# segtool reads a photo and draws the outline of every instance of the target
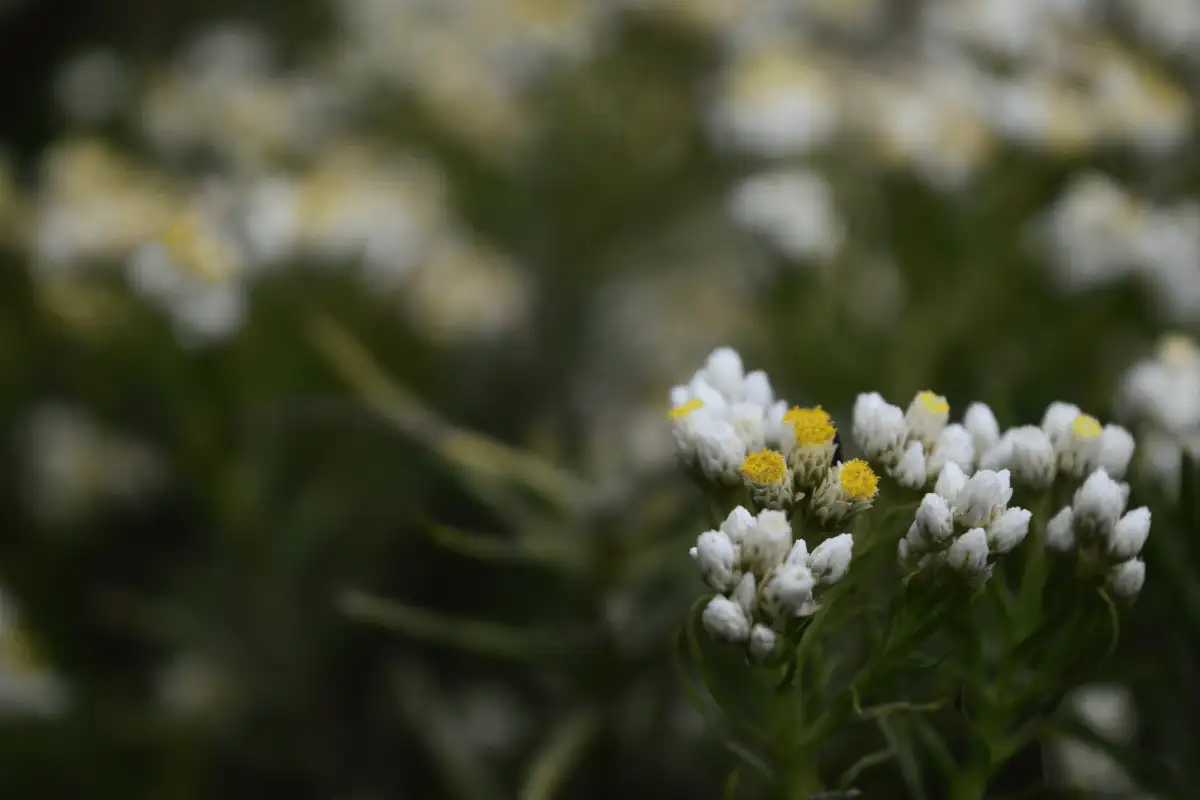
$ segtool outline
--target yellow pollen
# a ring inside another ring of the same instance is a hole
[[[797,446],[808,446],[825,445],[831,442],[837,433],[830,417],[820,406],[810,408],[793,407],[784,416],[784,421],[791,424],[794,428]]]
[[[780,453],[769,449],[765,449],[756,453],[751,454],[742,462],[741,471],[748,479],[757,484],[766,485],[778,485],[786,475],[786,462],[784,456]]]
[[[703,403],[699,398],[694,398],[686,403],[670,410],[667,414],[669,419],[680,419],[703,407]]]
[[[925,390],[918,393],[916,398],[926,409],[935,414],[944,414],[949,412],[949,404],[945,397],[928,390]]]
[[[842,465],[839,478],[842,489],[853,499],[862,501],[872,499],[877,493],[878,478],[867,463],[861,459],[854,459]]]
[[[1081,414],[1075,418],[1071,425],[1073,433],[1079,438],[1088,439],[1093,439],[1099,437],[1102,432],[1102,428],[1097,419],[1091,416]]]

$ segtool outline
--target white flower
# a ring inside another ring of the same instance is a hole
[[[936,544],[941,544],[947,541],[953,534],[953,513],[946,499],[937,493],[929,493],[924,496],[916,512],[915,524],[925,539]]]
[[[960,493],[967,481],[967,476],[956,463],[950,462],[944,467],[939,475],[934,488],[935,493],[943,498],[952,505],[956,502]]]
[[[775,510],[765,510],[759,514],[754,527],[746,536],[742,544],[742,561],[745,568],[762,577],[785,558],[792,546],[792,532],[786,516],[783,512]]]
[[[813,573],[805,566],[797,564],[780,564],[765,580],[762,587],[762,602],[764,610],[775,618],[781,618],[799,616],[810,607],[813,601],[812,592],[816,582]]]
[[[927,478],[934,481],[947,463],[957,463],[966,473],[972,469],[976,453],[971,433],[963,426],[958,424],[951,424],[943,428],[936,441],[928,461],[927,470]]]
[[[988,405],[980,402],[975,402],[968,407],[964,417],[964,426],[970,433],[976,454],[983,454],[998,444],[1000,440],[999,424],[994,414]]]
[[[1071,506],[1066,506],[1047,522],[1046,535],[1046,544],[1050,549],[1060,552],[1066,552],[1072,549],[1075,544],[1073,510]]]
[[[1123,561],[1133,558],[1139,554],[1148,536],[1151,524],[1151,514],[1148,508],[1142,507],[1125,513],[1117,523],[1110,534],[1108,550],[1110,555],[1116,560]]]
[[[868,460],[892,464],[900,457],[908,431],[903,411],[897,406],[889,404],[877,393],[858,394],[853,410],[852,435]]]
[[[945,398],[930,391],[921,391],[914,397],[905,413],[905,421],[908,428],[910,438],[921,442],[927,448],[932,448],[949,420],[949,405]]]
[[[784,560],[784,564],[793,564],[809,566],[809,556],[805,540],[801,539],[797,539],[793,544],[792,548]]]
[[[995,471],[981,470],[968,479],[953,504],[958,522],[967,527],[987,526],[1002,513],[1012,495],[1009,470]]]
[[[729,406],[726,417],[748,453],[757,452],[765,448],[765,442],[766,422],[764,408],[753,403],[737,402]]]
[[[1093,535],[1107,537],[1114,528],[1124,509],[1127,498],[1126,490],[1118,483],[1110,478],[1104,469],[1098,469],[1089,476],[1075,493],[1073,506],[1074,528],[1077,538],[1087,538]]]
[[[1033,426],[1022,426],[1009,430],[1005,436],[1010,452],[1007,466],[1012,470],[1013,476],[1018,483],[1037,490],[1045,489],[1053,483],[1056,475],[1056,457],[1050,438],[1043,429]]]
[[[735,579],[735,568],[738,558],[738,549],[723,531],[708,531],[698,537],[697,544],[691,551],[706,583],[718,592],[726,592],[733,588]]]
[[[1137,596],[1143,586],[1145,578],[1145,563],[1139,559],[1132,559],[1116,565],[1109,574],[1108,582],[1115,593],[1122,599],[1131,600]]]
[[[1004,554],[1009,552],[1024,540],[1028,532],[1032,512],[1020,508],[1014,507],[1006,510],[994,521],[987,527],[987,535],[990,551],[995,554]]]
[[[947,566],[970,577],[977,577],[986,573],[987,567],[987,559],[989,553],[987,535],[983,528],[972,528],[955,540],[945,554],[944,558]]]
[[[747,374],[743,381],[740,394],[743,402],[750,403],[765,409],[771,406],[774,401],[774,394],[768,376],[764,371],[756,370]]]
[[[1124,428],[1118,425],[1109,424],[1105,426],[1101,434],[1100,449],[1098,460],[1101,467],[1114,479],[1119,480],[1124,477],[1134,453],[1135,443],[1133,436]]]
[[[748,452],[747,447],[730,423],[722,420],[702,419],[696,430],[697,438],[697,457],[702,470],[710,479],[728,484],[741,483],[740,467]]]
[[[725,533],[734,544],[740,544],[753,529],[756,523],[755,517],[744,507],[738,506],[731,511],[721,526],[721,531]]]
[[[739,354],[731,348],[725,347],[713,351],[708,358],[705,367],[697,374],[704,380],[728,399],[734,399],[740,392],[743,384],[744,374],[743,362]]]
[[[926,460],[923,445],[919,442],[913,442],[904,452],[903,456],[895,467],[890,470],[890,474],[904,487],[912,489],[920,489],[926,481]]]
[[[1061,402],[1054,402],[1047,409],[1044,415],[1041,426],[1050,439],[1052,444],[1057,447],[1060,440],[1066,436],[1072,423],[1081,413],[1079,407],[1072,404]]]
[[[1054,443],[1058,459],[1058,469],[1076,477],[1082,477],[1097,467],[1101,453],[1103,428],[1095,418],[1081,413],[1072,422],[1065,433],[1061,434]]]
[[[755,624],[751,630],[749,641],[749,650],[752,658],[759,661],[765,658],[774,650],[777,639],[776,633],[770,628],[762,624]]]
[[[741,606],[727,597],[718,595],[709,602],[702,615],[702,624],[716,638],[731,642],[746,642],[750,635],[750,620]]]
[[[852,557],[853,539],[851,533],[844,533],[829,539],[817,546],[808,560],[810,568],[819,582],[826,585],[836,583],[844,577],[849,568]]]
[[[753,619],[757,611],[757,582],[753,573],[746,573],[742,578],[730,597],[738,604],[748,619]]]

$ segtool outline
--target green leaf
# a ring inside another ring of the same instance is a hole
[[[393,601],[379,598],[357,591],[348,591],[339,598],[338,607],[348,616],[358,621],[374,624],[420,639],[494,657],[524,659],[565,658],[577,653],[582,642],[572,641],[560,633],[538,632],[508,627],[484,621],[449,618]]]
[[[592,709],[585,709],[574,713],[551,732],[543,749],[532,762],[519,797],[523,800],[551,800],[564,784],[572,769],[578,762],[595,736],[598,729],[599,715]]]
[[[711,697],[711,695],[702,694],[688,675],[681,658],[684,649],[690,650],[690,644],[685,630],[680,630],[672,647],[672,663],[681,686],[694,709],[700,714],[709,729],[722,745],[742,761],[755,769],[769,780],[773,778],[773,772],[764,759],[738,740],[729,729],[732,723]]]

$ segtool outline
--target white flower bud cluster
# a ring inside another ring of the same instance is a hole
[[[1111,424],[1103,426],[1093,417],[1081,412],[1077,406],[1056,401],[1047,408],[1040,426],[1026,425],[1008,429],[988,447],[981,450],[979,467],[992,470],[1009,469],[1016,484],[1039,491],[1047,489],[1059,475],[1080,479],[1101,466],[1116,478],[1123,477],[1133,456],[1135,439],[1124,427]]]
[[[688,384],[675,387],[671,393],[672,410],[668,412],[682,461],[710,481],[728,486],[744,483],[758,507],[788,511],[809,492],[829,482],[836,448],[836,428],[828,414],[821,408],[789,408],[786,402],[776,400],[767,376],[761,372],[744,373],[741,357],[730,348],[716,349]],[[862,490],[869,488],[871,496],[855,498],[868,501],[874,496],[874,474],[869,479],[850,483]],[[853,478],[858,474],[853,469],[848,477]]]
[[[679,453],[685,463],[698,469],[710,480],[728,485],[741,484],[740,466],[749,454],[766,447],[768,416],[774,403],[774,394],[766,374],[760,371],[745,373],[741,357],[731,348],[720,348],[710,355],[705,366],[696,372],[689,383],[672,389],[670,397],[672,408],[669,414]],[[781,419],[783,411],[776,411]]]
[[[985,406],[970,408],[963,424],[949,423],[949,405],[945,398],[930,391],[922,391],[915,396],[906,410],[888,403],[877,392],[858,395],[853,412],[853,436],[868,460],[879,463],[901,485],[914,489],[924,488],[935,480],[947,464],[955,464],[966,474],[972,471],[981,445],[999,438],[994,417]]]
[[[917,510],[914,521],[904,539],[898,545],[898,555],[901,563],[914,571],[932,568],[947,569],[962,575],[973,584],[981,584],[991,576],[993,557],[1008,553],[1023,541],[1028,532],[1032,512],[1018,507],[1007,507],[1012,495],[1009,470],[979,470],[969,477],[952,461],[942,468],[933,493],[926,494]]]
[[[1126,512],[1130,489],[1129,485],[1114,480],[1104,468],[1097,468],[1075,493],[1073,504],[1060,510],[1047,524],[1046,543],[1050,549],[1063,553],[1077,550],[1084,562],[1106,572],[1109,585],[1120,598],[1131,600],[1139,593],[1145,578],[1145,564],[1138,557],[1148,537],[1151,523],[1151,512],[1145,506]]]
[[[1139,436],[1142,446],[1138,461],[1146,472],[1172,491],[1178,487],[1182,454],[1186,450],[1200,455],[1200,346],[1189,335],[1171,334],[1162,338],[1154,356],[1134,364],[1124,375],[1118,394],[1118,407],[1122,417],[1138,423],[1144,430]]]
[[[854,540],[848,532],[825,540],[810,554],[803,539],[793,540],[791,527],[785,513],[767,509],[755,516],[740,505],[731,512],[719,529],[702,533],[690,552],[707,584],[719,593],[705,608],[701,621],[712,636],[726,641],[747,644],[751,656],[759,661],[774,649],[780,630],[788,619],[813,615],[819,608],[818,597],[822,588],[839,582],[849,569]]]

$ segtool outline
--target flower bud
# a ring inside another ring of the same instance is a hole
[[[980,402],[975,402],[968,407],[964,417],[964,426],[970,433],[976,454],[982,454],[999,444],[1001,438],[997,419],[989,406]]]
[[[1073,510],[1071,506],[1066,506],[1050,519],[1046,528],[1046,546],[1053,550],[1060,552],[1067,552],[1074,548],[1075,544]]]
[[[749,651],[752,659],[760,661],[766,658],[775,648],[777,636],[774,630],[762,624],[755,624],[749,633]]]
[[[1116,480],[1122,479],[1127,471],[1135,449],[1135,442],[1133,436],[1124,428],[1118,425],[1109,424],[1105,426],[1101,435],[1098,463],[1112,477]]]
[[[691,551],[707,584],[719,592],[726,592],[734,587],[734,571],[738,557],[737,548],[725,533],[718,531],[709,531],[699,535],[696,547]]]
[[[868,460],[893,464],[899,459],[908,430],[902,410],[897,406],[889,404],[877,393],[866,393],[858,395],[853,409],[852,432],[854,438]]]
[[[1011,497],[1010,475],[1008,470],[998,471],[980,470],[969,478],[958,495],[954,505],[957,521],[967,527],[977,527],[989,525],[1004,509]]]
[[[1043,430],[1034,426],[1023,426],[1011,430],[1008,435],[1011,452],[1009,464],[1016,482],[1037,490],[1048,488],[1054,481],[1056,474],[1056,458],[1053,446],[1049,438]]]
[[[725,533],[734,544],[740,544],[754,527],[756,523],[755,517],[745,507],[739,506],[731,511],[721,526],[721,531]]]
[[[1072,404],[1060,402],[1053,402],[1047,409],[1043,418],[1041,427],[1056,448],[1060,440],[1065,438],[1073,422],[1081,413],[1079,407]]]
[[[912,489],[919,489],[924,485],[926,478],[926,460],[923,445],[919,442],[913,442],[905,451],[898,464],[890,472],[900,485]]]
[[[765,576],[767,572],[783,560],[792,546],[791,529],[786,516],[783,512],[775,510],[765,510],[758,515],[755,526],[746,536],[742,544],[742,561],[745,568],[760,576]]]
[[[844,533],[829,539],[817,546],[808,560],[809,566],[817,580],[822,584],[828,585],[836,583],[842,579],[848,570],[852,559],[853,539],[851,533]]]
[[[957,538],[946,552],[945,559],[947,566],[968,576],[977,576],[985,572],[987,568],[987,560],[989,552],[986,532],[981,528],[973,528]]]
[[[949,405],[945,398],[927,390],[918,393],[911,402],[905,413],[905,422],[908,428],[910,438],[919,441],[927,448],[932,448],[946,425],[949,417]]]
[[[812,593],[816,581],[812,573],[806,566],[794,564],[785,564],[776,568],[767,578],[762,587],[762,600],[764,611],[776,618],[798,617],[813,600]]]
[[[939,475],[934,488],[935,493],[945,499],[952,506],[956,501],[960,492],[967,482],[967,477],[958,464],[952,462],[945,465]]]
[[[1094,536],[1107,537],[1115,526],[1125,506],[1127,496],[1126,491],[1101,468],[1096,470],[1089,476],[1075,493],[1073,507],[1075,537],[1084,539]]]
[[[937,493],[929,493],[924,496],[916,513],[915,524],[921,533],[923,538],[932,543],[941,544],[949,540],[953,533],[953,513],[947,501]]]
[[[957,463],[966,473],[973,468],[976,453],[971,434],[963,425],[951,424],[942,429],[931,452],[927,466],[927,478],[935,479],[947,463]]]
[[[1139,559],[1131,559],[1115,566],[1109,574],[1108,582],[1114,593],[1123,600],[1133,600],[1139,593],[1144,583],[1145,577],[1145,563]]]
[[[1142,507],[1125,513],[1116,524],[1110,536],[1108,549],[1109,553],[1115,560],[1125,561],[1133,558],[1139,554],[1148,536],[1151,524],[1151,514],[1148,508]]]
[[[1009,552],[1024,540],[1028,532],[1031,516],[1031,511],[1014,507],[1004,511],[987,529],[987,535],[990,551],[995,554],[1004,554]]]
[[[745,642],[750,636],[750,621],[740,605],[726,597],[718,595],[709,602],[702,615],[702,623],[711,635],[718,639],[730,642]]]

